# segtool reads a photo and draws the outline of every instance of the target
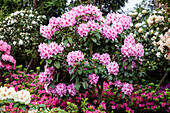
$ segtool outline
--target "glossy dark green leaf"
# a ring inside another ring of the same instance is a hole
[[[60,67],[60,62],[59,61],[55,61],[54,64],[54,65],[58,70]]]

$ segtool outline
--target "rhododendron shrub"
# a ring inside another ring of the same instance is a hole
[[[11,46],[6,42],[2,40],[0,40],[0,76],[4,76],[3,75],[5,71],[9,71],[15,69],[16,63],[16,61],[13,56],[10,55]]]
[[[167,10],[166,12],[166,9],[161,8],[154,9],[152,10],[145,7],[146,5],[143,3],[142,2],[141,7],[136,7],[136,11],[130,12],[127,14],[132,17],[132,22],[130,26],[129,31],[126,33],[128,34],[130,33],[135,38],[137,42],[135,43],[142,43],[144,50],[143,59],[141,59],[142,65],[141,71],[139,74],[142,76],[146,76],[147,79],[152,79],[152,81],[161,80],[161,77],[162,79],[165,74],[165,76],[169,75],[169,70],[170,70],[169,66],[170,64],[169,60],[170,54],[170,49],[168,45],[170,39],[169,36],[170,31],[169,28],[169,14]],[[134,59],[132,63],[133,67],[131,69],[136,66],[136,63]],[[168,83],[167,78],[166,81],[163,81]],[[146,3],[147,2],[143,1],[144,2]]]
[[[126,36],[121,35],[123,31],[128,29],[130,25],[131,21],[130,17],[124,14],[115,13],[111,13],[104,17],[102,16],[102,12],[97,7],[90,5],[84,6],[80,5],[82,6],[75,7],[71,10],[65,13],[59,17],[50,17],[48,25],[44,25],[40,27],[40,32],[44,37],[48,39],[45,43],[40,44],[38,50],[42,59],[46,62],[45,71],[39,74],[39,81],[43,83],[45,87],[46,92],[51,93],[55,95],[60,97],[71,96],[75,96],[79,92],[87,90],[88,88],[93,89],[96,84],[98,88],[99,100],[101,103],[102,97],[103,84],[105,80],[114,81],[116,80],[116,78],[123,80],[122,78],[124,75],[124,71],[131,71],[129,68],[127,69],[122,68],[122,63],[125,58],[130,62],[127,65],[131,67],[132,60],[134,57],[137,62],[141,62],[138,60],[143,56],[144,52],[143,47],[141,43],[135,43],[135,39],[125,39],[126,44],[124,45],[130,48],[135,48],[128,51],[124,50],[124,52],[120,51],[123,45],[123,41]],[[134,55],[130,55],[131,50],[134,51]],[[124,80],[130,80],[127,75]],[[133,38],[134,37],[128,36],[127,37]],[[138,68],[139,65],[134,67]]]

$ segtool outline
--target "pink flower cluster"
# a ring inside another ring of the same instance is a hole
[[[13,57],[13,56],[7,54],[3,54],[1,57],[2,60],[6,62],[9,62],[13,64],[13,67],[12,65],[5,63],[7,64],[5,64],[0,61],[0,67],[4,68],[4,67],[8,70],[15,69],[16,63],[16,61]]]
[[[135,40],[133,36],[129,35],[128,35],[124,41],[124,44],[121,49],[121,53],[126,57],[134,56],[138,57],[142,57],[144,54],[144,52],[143,45],[139,43],[135,44]]]
[[[83,24],[85,23],[81,24],[80,24],[77,31],[81,37],[85,37],[83,36],[87,37],[88,33],[89,33],[90,29],[88,25],[89,24]]]
[[[0,51],[3,51],[5,55],[6,54],[10,54],[11,47],[12,46],[6,43],[8,42],[4,42],[3,40],[0,40]]]
[[[48,26],[41,26],[40,28],[40,32],[42,35],[43,36],[47,38],[47,39],[51,39],[51,38],[53,35],[55,31],[59,31],[59,28],[63,27],[66,28],[64,27],[75,26],[73,25],[77,22],[76,17],[77,17],[81,16],[84,21],[91,20],[93,19],[99,21],[102,16],[102,14],[98,8],[94,6],[90,5],[86,5],[88,6],[82,6],[74,7],[72,10],[65,13],[60,17],[57,18],[55,17],[50,18]],[[83,25],[85,26],[82,25],[82,27],[86,27],[83,29],[87,29],[87,26]]]
[[[11,46],[9,45],[5,42],[1,40],[0,41],[0,53],[2,56],[0,58],[0,67],[3,68],[7,69],[8,70],[15,69],[16,64],[16,60],[13,58],[14,57],[10,55]]]
[[[128,29],[131,22],[131,17],[129,16],[127,16],[124,14],[115,13],[117,14],[113,13],[110,13],[112,14],[108,14],[106,17],[106,19],[100,20],[103,22],[100,27],[101,27],[101,32],[103,35],[105,37],[109,39],[115,40],[117,38],[117,34],[118,34],[122,33],[123,29]]]
[[[87,24],[84,23],[80,24],[77,31],[81,37],[85,37],[83,36],[87,37],[89,32],[91,31],[89,30],[95,31],[96,29],[100,30],[101,28],[99,24],[100,23],[97,23],[93,20],[90,21],[89,20]]]
[[[62,96],[66,95],[67,91],[67,86],[63,83],[59,83],[59,84],[55,86],[55,91],[56,89],[57,95],[59,95],[60,97],[64,97]]]
[[[40,72],[38,80],[42,83],[50,84],[51,81],[53,81],[53,76],[52,76],[55,71],[55,68],[53,67],[48,67],[48,69],[46,65],[45,67],[45,72]]]
[[[93,74],[89,74],[88,79],[89,79],[89,83],[92,85],[96,84],[98,82],[99,76],[95,75],[97,74],[91,73]]]
[[[67,61],[69,65],[73,66],[76,65],[76,62],[80,62],[80,61],[84,60],[84,56],[82,52],[79,50],[77,51],[73,51],[68,53],[67,57]]]
[[[121,89],[122,92],[127,95],[131,95],[131,94],[133,90],[133,85],[128,83],[123,83],[123,85]]]
[[[107,65],[107,69],[110,75],[111,74],[117,75],[117,74],[119,71],[119,67],[118,63],[114,61],[115,62],[111,62]]]
[[[65,49],[64,48],[61,43],[59,46],[56,42],[53,42],[48,45],[44,43],[42,45],[42,42],[39,46],[38,52],[40,52],[40,55],[43,60],[43,58],[46,59],[48,58],[48,59],[54,55],[57,55],[59,53],[63,53],[61,52]]]
[[[106,17],[105,22],[107,25],[113,24],[117,23],[115,24],[119,23],[118,26],[120,26],[121,28],[121,25],[124,29],[128,29],[130,25],[131,21],[131,17],[124,14],[115,13],[117,14],[113,13],[110,13],[112,14],[108,14]]]
[[[103,65],[106,65],[107,69],[109,74],[112,74],[117,75],[117,74],[119,71],[119,64],[118,66],[117,62],[113,61],[115,62],[109,62],[111,61],[110,56],[108,53],[104,53],[101,55],[98,53],[96,53],[92,55],[92,59],[97,59],[101,61],[99,62]]]
[[[65,85],[67,84],[62,83],[58,83],[60,84],[55,85],[55,88],[48,87],[50,88],[48,90],[47,88],[49,84],[47,85],[45,85],[45,89],[47,93],[53,93],[55,95],[60,95],[58,96],[63,97],[65,94],[66,96],[67,90],[68,92],[71,96],[75,96],[76,95],[78,91],[75,90],[75,84],[73,84],[73,83],[67,86]]]
[[[99,53],[95,53],[92,57],[93,59],[97,59],[101,61],[99,62],[103,65],[108,65],[110,62],[111,61],[110,56],[108,53],[103,53],[101,56]]]
[[[75,96],[78,91],[75,90],[75,84],[71,83],[73,84],[68,85],[67,88],[68,91],[71,96]]]
[[[42,35],[44,37],[48,39],[51,39],[55,32],[56,31],[60,30],[54,27],[53,29],[53,27],[49,25],[47,26],[40,26],[40,32]]]
[[[121,81],[120,80],[116,80],[114,83],[115,87],[116,87],[120,88],[122,85]]]

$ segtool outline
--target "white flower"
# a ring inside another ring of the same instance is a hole
[[[14,101],[18,101],[19,103],[20,99],[20,95],[18,94],[21,92],[17,91],[19,92],[16,92],[13,96]]]
[[[143,23],[138,23],[134,26],[137,28],[141,26],[142,24]]]
[[[15,102],[16,101],[23,102],[26,104],[29,104],[31,100],[31,96],[29,91],[25,90],[22,90],[18,91],[14,97]]]
[[[156,40],[156,38],[157,37],[153,36],[152,40]]]
[[[25,37],[26,41],[28,38],[29,37]]]
[[[46,18],[46,16],[44,15],[41,17]]]
[[[24,14],[22,13],[19,14],[22,16],[24,16]]]
[[[16,92],[14,88],[15,87],[11,87],[8,89],[8,93],[7,98],[13,98]]]
[[[140,33],[144,30],[141,28],[137,31]]]
[[[37,108],[36,110],[29,110],[28,113],[37,113],[38,112]]]
[[[31,14],[30,13],[29,17],[33,17],[35,15]]]
[[[18,44],[21,45],[23,44],[23,41],[20,39]]]
[[[157,26],[156,30],[159,31],[159,28]]]
[[[156,32],[153,34],[157,36],[159,33],[160,32]]]
[[[36,22],[34,21],[32,21],[32,24],[36,24]]]
[[[142,10],[142,13],[146,14],[144,13],[148,12],[146,10]]]
[[[160,57],[161,53],[159,52],[157,52],[156,55],[158,58]]]
[[[151,34],[153,34],[153,30],[151,30]]]
[[[131,28],[133,25],[133,23],[130,23]]]
[[[162,14],[162,11],[158,11],[158,14]]]
[[[4,36],[0,36],[1,39],[5,37]]]
[[[1,87],[0,90],[0,99],[2,100],[7,99],[8,95],[8,88],[6,87]]]
[[[158,12],[156,11],[152,12],[155,14]]]

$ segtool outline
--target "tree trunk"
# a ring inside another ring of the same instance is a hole
[[[100,7],[100,11],[102,8],[102,0],[99,1]]]
[[[33,0],[33,9],[36,9],[37,7],[37,0]]]

